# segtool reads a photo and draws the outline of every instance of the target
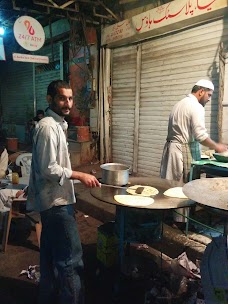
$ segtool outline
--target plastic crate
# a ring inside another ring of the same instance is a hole
[[[145,243],[153,241],[160,241],[162,234],[162,212],[159,210],[147,210],[130,208],[125,210],[124,227],[124,240],[128,242],[132,242]],[[120,207],[117,206],[116,211],[116,226],[115,224],[116,235],[119,236],[120,234],[120,218],[121,212]]]
[[[104,252],[99,249],[97,249],[97,260],[101,262],[104,266],[108,268],[113,266],[117,264],[118,258],[118,250],[114,250],[110,252]]]
[[[104,266],[109,267],[113,266],[117,263],[118,255],[118,239],[114,232],[115,223],[113,222],[108,222],[98,227],[97,240],[97,258]]]

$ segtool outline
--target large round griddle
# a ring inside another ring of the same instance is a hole
[[[174,198],[168,197],[163,194],[167,189],[171,188],[171,186],[166,180],[158,178],[136,177],[130,177],[128,186],[132,186],[137,184],[151,186],[157,188],[159,191],[158,195],[152,196],[155,202],[150,205],[146,206],[139,206],[135,207],[119,204],[114,198],[115,195],[131,195],[126,192],[126,188],[120,189],[115,188],[106,186],[99,188],[92,188],[91,191],[92,196],[107,203],[119,206],[132,208],[147,209],[154,209],[161,210],[170,209],[174,209],[193,206],[196,203],[188,199],[184,199]],[[172,185],[173,188],[176,185]]]
[[[220,213],[225,216],[228,216],[228,178],[204,178],[200,179],[194,180],[184,185],[183,190],[184,194],[190,198],[198,203],[207,207],[213,208],[216,212]]]

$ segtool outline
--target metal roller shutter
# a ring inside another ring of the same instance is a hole
[[[9,62],[2,78],[1,83],[1,100],[3,115],[3,122],[11,124],[13,123],[22,125],[26,123],[27,119],[27,109],[29,105],[33,103],[33,92],[32,69],[32,63],[13,62]]]
[[[4,73],[4,77],[2,77],[1,88],[1,101],[4,118],[3,119],[5,123],[25,125],[28,120],[33,117],[34,100],[33,77],[33,63],[13,62],[9,62],[7,65],[7,69]],[[37,109],[44,109],[47,107],[46,94],[48,84],[53,80],[60,78],[60,71],[58,66],[59,62],[59,44],[55,44],[53,47],[53,53],[54,55],[53,60],[55,64],[43,65],[35,64],[36,73],[35,80],[36,95],[37,105]],[[51,63],[52,61],[52,50],[51,46],[46,46],[35,53],[38,55],[49,56]],[[14,114],[16,110],[17,115]]]
[[[218,104],[219,58],[218,49],[222,36],[227,40],[227,26],[222,20],[213,22],[158,39],[142,43],[142,61],[141,84],[139,136],[138,173],[142,175],[150,175],[159,176],[160,164],[163,148],[166,138],[167,133],[168,117],[173,105],[190,92],[195,82],[201,78],[210,77],[215,85],[215,91],[211,103],[207,104],[205,108],[206,112],[206,126],[210,135],[213,139],[218,140],[217,126]]]
[[[196,81],[202,78],[211,78],[215,85],[215,91],[211,103],[206,105],[206,126],[210,135],[214,140],[218,140],[217,118],[218,112],[219,53],[219,46],[222,41],[227,46],[228,34],[228,20],[224,19],[215,21],[202,25],[154,39],[141,43],[142,48],[141,61],[141,79],[140,84],[138,153],[135,155],[137,164],[137,172],[143,176],[159,176],[160,164],[163,148],[166,139],[169,113],[174,105],[178,101],[191,91],[192,87]],[[132,165],[134,152],[134,137],[136,86],[136,56],[137,46],[128,46],[112,50],[112,93],[113,97],[112,112],[112,145],[113,161],[116,161]]]
[[[137,46],[130,46],[113,50],[112,55],[112,98],[111,113],[112,121],[111,125],[112,137],[112,151],[113,161],[132,166],[133,162],[134,133],[135,107],[136,85],[135,87],[136,77],[136,54]]]

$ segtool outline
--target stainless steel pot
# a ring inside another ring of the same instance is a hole
[[[102,170],[102,183],[119,186],[125,185],[128,183],[129,177],[129,173],[130,167],[123,164],[117,163],[104,163],[106,164],[102,164],[100,167]]]

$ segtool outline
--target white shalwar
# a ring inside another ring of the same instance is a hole
[[[190,165],[192,160],[200,160],[200,147],[199,143],[209,137],[205,125],[205,112],[204,107],[200,104],[195,96],[191,94],[189,94],[175,105],[172,110],[169,117],[167,142],[164,147],[161,164],[160,174],[161,178],[181,182],[179,183],[187,182],[187,174],[189,173]]]

